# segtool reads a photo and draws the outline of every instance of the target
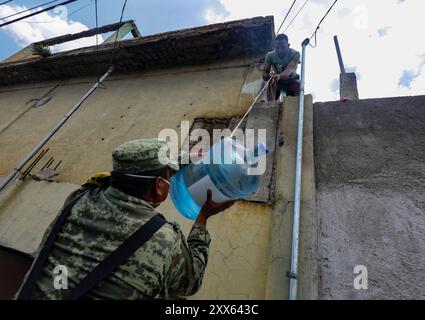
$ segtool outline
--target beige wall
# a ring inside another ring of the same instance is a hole
[[[243,61],[233,61],[209,66],[177,69],[146,74],[121,75],[113,76],[106,83],[107,89],[98,89],[48,144],[50,155],[63,162],[60,167],[60,184],[41,183],[32,181],[18,182],[0,197],[0,235],[3,226],[7,226],[8,233],[0,237],[0,243],[27,252],[34,252],[43,231],[56,214],[61,202],[72,188],[70,184],[80,184],[86,177],[95,172],[110,170],[111,164],[110,153],[113,148],[125,141],[137,138],[156,137],[162,128],[178,129],[181,120],[192,120],[197,117],[229,117],[243,114],[261,85],[261,73],[255,68],[254,59]],[[283,129],[286,145],[279,150],[277,186],[277,201],[274,206],[240,202],[223,214],[212,218],[208,225],[212,238],[210,258],[202,288],[194,298],[223,299],[259,299],[270,298],[281,299],[286,297],[287,280],[286,275],[290,245],[290,214],[288,204],[291,200],[291,176],[288,172],[293,165],[293,155],[291,149],[295,119],[296,99],[289,99],[285,105],[281,123],[293,129]],[[0,113],[7,115],[0,121],[0,126],[6,127],[0,135],[0,176],[6,176],[92,84],[94,79],[65,80],[53,92],[54,96],[51,102],[39,109],[28,109],[27,101],[42,96],[58,83],[50,83],[12,88],[0,88]],[[187,235],[192,224],[179,215],[168,200],[158,209],[170,219],[178,221]],[[311,114],[311,98],[306,112]],[[307,177],[306,184],[311,184],[311,178]],[[36,198],[38,206],[32,205]]]
[[[286,98],[282,107],[281,127],[284,144],[278,151],[278,160],[276,171],[278,177],[276,186],[277,194],[275,203],[271,215],[272,224],[270,228],[269,261],[269,268],[266,295],[266,299],[280,299],[288,297],[289,285],[287,273],[290,269],[291,259],[292,223],[294,191],[295,159],[297,141],[298,119],[298,98]],[[317,218],[315,212],[315,185],[313,139],[313,113],[312,96],[308,95],[305,100],[302,175],[301,208],[301,216],[299,238],[298,299],[318,299],[318,293],[317,236]]]

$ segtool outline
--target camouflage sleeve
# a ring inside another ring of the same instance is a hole
[[[58,215],[49,225],[46,229],[42,239],[41,246],[40,244],[39,251],[43,247],[45,242],[57,220],[57,218],[62,211],[77,197],[86,191],[88,190],[85,188],[80,187],[74,191],[66,198],[62,207],[58,213]]]
[[[208,253],[210,242],[210,236],[205,226],[195,223],[192,228],[187,240],[179,229],[179,238],[172,251],[172,257],[170,269],[165,279],[167,295],[170,298],[174,298],[182,296],[189,296],[195,294],[199,289],[202,283],[203,278],[208,259]]]

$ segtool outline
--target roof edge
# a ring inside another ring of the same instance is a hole
[[[119,41],[114,55],[115,59],[114,64],[116,72],[121,73],[178,66],[206,64],[216,61],[257,55],[266,52],[271,49],[274,36],[274,16],[267,16],[239,20],[161,33],[133,39]],[[46,58],[36,57],[29,59],[4,63],[0,63],[0,86],[6,86],[14,84],[35,82],[83,76],[95,75],[105,71],[110,62],[112,52],[114,48],[114,43],[107,43],[99,46],[92,46],[56,53]]]

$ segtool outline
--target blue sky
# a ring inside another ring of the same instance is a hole
[[[203,25],[209,23],[204,17],[205,8],[211,7],[219,11],[224,11],[225,9],[218,0],[169,0],[165,1],[149,0],[138,1],[136,0],[129,0],[125,9],[124,19],[134,19],[143,35],[146,35],[185,28]],[[94,0],[79,0],[66,6],[69,14],[81,8],[81,10],[74,13],[69,19],[78,21],[90,28],[95,27]],[[123,1],[111,0],[98,0],[99,14],[99,25],[107,24],[117,22],[120,16]],[[0,61],[19,50],[21,46],[14,41],[8,30],[0,29]],[[43,3],[48,2],[48,0],[14,0],[9,7],[20,6],[24,6],[27,8],[31,8]],[[28,22],[18,22],[18,24],[28,24]],[[26,21],[31,21],[37,18],[33,18]],[[50,18],[47,21],[55,20]],[[48,26],[50,23],[43,23]]]
[[[421,16],[425,9],[425,0],[340,0],[324,22],[318,34],[318,45],[316,49],[307,48],[306,89],[308,93],[312,93],[316,101],[334,100],[338,98],[339,67],[336,58],[332,35],[338,35],[343,53],[346,69],[356,71],[360,96],[366,98],[425,94],[425,42],[416,39],[425,27],[425,19]],[[153,34],[173,30],[257,16],[274,15],[277,28],[293,0],[264,0],[260,2],[244,0],[129,0],[123,19],[134,19],[143,35]],[[0,29],[0,60],[4,59],[30,43],[36,41],[68,33],[73,33],[89,29],[95,26],[94,11],[94,0],[80,0],[67,6],[67,12],[56,12],[44,13],[24,21]],[[310,0],[286,32],[289,36],[292,47],[298,50],[303,39],[311,34],[320,19],[334,0]],[[103,25],[118,21],[123,0],[99,0],[99,24]],[[0,18],[15,12],[38,5],[49,0],[16,0],[0,7]],[[74,43],[60,45],[53,50],[65,50],[94,44],[94,38],[86,38]],[[298,0],[283,29],[287,28],[289,23],[305,1]]]

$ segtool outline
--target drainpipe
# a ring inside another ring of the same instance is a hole
[[[306,47],[309,43],[309,39],[305,39],[302,44],[301,69],[301,76],[300,80],[301,84],[299,102],[298,127],[296,157],[296,164],[294,198],[293,223],[292,230],[291,268],[288,275],[290,279],[289,298],[291,300],[297,300],[297,276],[298,264],[299,242],[300,209],[301,193],[302,163],[303,137],[304,104],[305,80],[305,57]]]
[[[78,101],[76,105],[65,114],[61,121],[57,123],[36,147],[24,158],[19,165],[15,167],[12,171],[0,184],[0,192],[4,190],[6,187],[20,171],[39,151],[55,134],[66,122],[72,115],[83,103],[96,89],[113,71],[113,65],[108,70],[88,92]]]

